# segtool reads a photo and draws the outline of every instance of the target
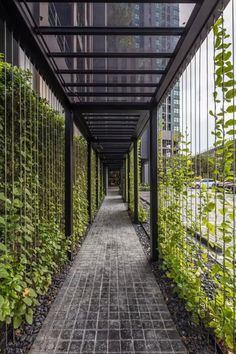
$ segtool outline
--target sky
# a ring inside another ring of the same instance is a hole
[[[207,38],[203,43],[183,74],[180,79],[180,128],[181,132],[188,136],[188,140],[191,144],[192,153],[194,154],[205,151],[213,146],[214,142],[214,137],[211,133],[214,128],[214,118],[210,116],[208,112],[214,109],[213,93],[214,91],[214,60],[213,37],[212,30]],[[234,18],[236,18],[236,6],[230,2],[224,12],[224,21],[227,32],[231,35],[230,42],[232,39],[232,11],[234,11]],[[236,60],[236,41],[234,37],[234,56]],[[236,33],[236,26],[234,23],[234,33]]]

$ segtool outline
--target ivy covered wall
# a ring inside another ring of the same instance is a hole
[[[88,149],[86,140],[81,136],[74,136],[73,147],[73,163],[74,170],[73,174],[74,179],[73,192],[73,245],[76,246],[80,238],[84,235],[87,228],[89,218],[88,213],[88,203],[87,194],[88,182],[87,178],[88,174],[87,172],[88,158]]]
[[[95,151],[92,148],[91,165],[91,190],[92,208],[92,219],[95,215],[97,210],[97,170],[96,155]]]
[[[98,155],[97,162],[97,178],[96,176],[97,182],[97,203],[98,201],[97,209],[100,206],[104,198],[104,193],[103,172],[103,165],[101,160],[99,156]]]
[[[32,87],[30,73],[17,67],[12,66],[1,59],[0,64],[0,209],[0,324],[6,323],[18,328],[25,319],[30,324],[32,323],[34,306],[38,304],[37,297],[46,293],[54,275],[66,261],[69,249],[76,247],[81,237],[85,233],[88,222],[87,178],[87,143],[83,137],[74,137],[74,166],[73,203],[74,233],[70,239],[65,239],[64,226],[64,171],[65,167],[64,154],[64,143],[65,139],[64,118],[51,108],[47,102],[39,97]],[[94,155],[93,160],[93,213],[96,209],[96,181]]]
[[[32,323],[33,306],[37,304],[37,296],[46,292],[51,282],[53,274],[66,259],[67,250],[69,245],[64,235],[64,127],[63,118],[50,108],[48,104],[43,100],[32,90],[30,82],[30,74],[1,60],[0,65],[0,173],[0,208],[1,212],[0,223],[0,322],[13,323],[16,329],[21,323],[23,318]]]
[[[159,169],[158,182],[158,200],[159,205],[158,216],[158,222],[160,253],[169,278],[174,281],[179,296],[184,299],[188,310],[192,312],[195,321],[202,321],[205,325],[213,330],[225,353],[236,353],[236,316],[235,233],[235,145],[236,123],[235,114],[236,110],[235,103],[236,92],[235,87],[233,57],[231,50],[232,40],[226,30],[222,16],[214,25],[212,34],[214,59],[210,62],[205,70],[209,70],[209,66],[214,66],[214,74],[201,79],[214,82],[214,90],[211,94],[212,105],[207,113],[206,119],[208,128],[206,139],[214,141],[214,154],[205,153],[204,158],[207,162],[196,168],[196,155],[194,156],[192,138],[195,132],[190,128],[204,123],[204,117],[199,116],[199,122],[191,111],[185,110],[181,117],[192,124],[182,123],[183,127],[180,137],[178,153],[166,157],[159,148],[158,165]],[[201,102],[201,97],[194,96],[195,82],[186,89],[187,75],[194,73],[190,64],[180,79],[182,90],[181,100],[186,107],[190,96],[195,98],[197,103]],[[206,165],[205,175],[213,177],[211,186],[206,183],[199,184],[199,170],[202,171]],[[205,84],[198,78],[197,91]],[[196,60],[201,61],[199,52],[193,60],[196,66]],[[234,187],[233,191],[227,188],[227,183]],[[203,136],[199,143],[203,142]]]

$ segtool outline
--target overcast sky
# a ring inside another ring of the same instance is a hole
[[[209,110],[214,110],[214,103],[212,94],[214,90],[214,78],[213,74],[214,66],[213,36],[211,32],[198,51],[190,64],[185,71],[180,80],[180,115],[181,119],[180,126],[182,132],[187,132],[188,140],[191,141],[191,145],[193,154],[204,151],[213,146],[214,142],[214,137],[211,133],[214,128],[214,118],[208,114]],[[224,15],[225,26],[227,29],[229,34],[232,35],[232,13],[233,7],[231,1],[225,10]],[[236,19],[236,6],[234,6],[234,16]],[[236,59],[236,52],[234,47],[234,55]],[[234,31],[235,33],[236,25]]]

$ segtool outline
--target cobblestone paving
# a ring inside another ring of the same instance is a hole
[[[129,218],[125,205],[116,191],[112,190],[105,200],[74,263],[69,275],[52,306],[40,332],[37,337],[29,354],[102,353],[167,353],[177,353],[182,354],[187,352],[176,330],[162,296]]]

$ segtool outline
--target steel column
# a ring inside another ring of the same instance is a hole
[[[123,199],[125,203],[126,201],[126,157],[123,161],[123,172],[124,170],[123,177],[123,189],[124,187],[123,194]]]
[[[128,207],[129,209],[130,197],[130,155],[128,152]]]
[[[138,141],[139,140],[135,139],[133,144],[134,148],[134,223],[138,223],[139,218],[138,213],[139,196],[138,195]]]
[[[103,163],[101,159],[100,160],[100,194],[102,197],[103,200],[103,192],[104,184],[103,180],[104,176],[103,171]]]
[[[151,247],[151,260],[155,262],[158,258],[158,228],[157,221],[158,205],[157,174],[157,108],[155,108],[151,111],[150,118],[150,225]]]
[[[103,161],[103,184],[104,192],[104,196],[106,196],[106,167]]]
[[[123,185],[123,176],[124,178],[123,169],[123,160],[120,168],[120,193],[123,199],[123,190],[124,192]]]
[[[96,205],[98,210],[99,204],[99,185],[98,180],[100,180],[99,177],[99,159],[97,151],[96,154]]]
[[[105,172],[106,172],[105,175],[106,191],[106,195],[108,195],[108,174],[109,170],[108,172],[108,167],[106,167]]]
[[[67,110],[65,113],[65,236],[68,238],[72,236],[73,232],[73,113]],[[71,260],[71,254],[69,251],[68,256]]]
[[[88,177],[87,194],[88,204],[88,208],[89,222],[93,221],[92,220],[92,192],[91,188],[92,184],[91,182],[92,174],[91,172],[92,168],[92,148],[91,141],[88,141],[88,167],[87,165],[88,170],[87,179]]]

